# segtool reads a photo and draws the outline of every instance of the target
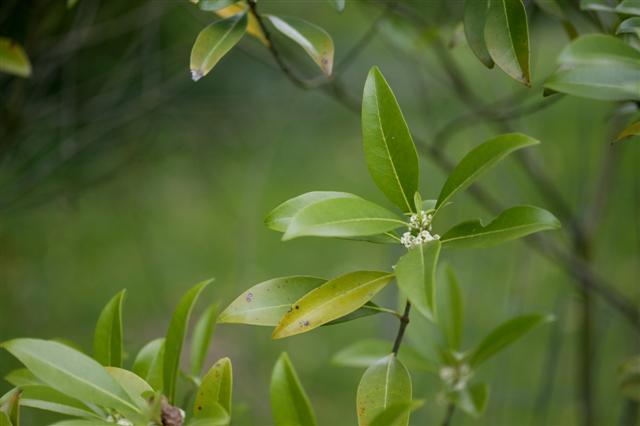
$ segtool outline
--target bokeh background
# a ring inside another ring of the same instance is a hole
[[[178,297],[199,280],[216,277],[198,309],[215,300],[224,306],[248,286],[275,276],[306,274],[330,277],[356,269],[389,269],[401,252],[398,248],[348,241],[301,239],[284,243],[263,225],[264,214],[283,200],[310,190],[337,190],[358,193],[384,205],[388,204],[369,178],[362,154],[359,117],[322,91],[297,89],[275,68],[266,48],[247,36],[207,77],[194,84],[188,73],[190,47],[201,28],[216,18],[184,1],[81,1],[71,10],[63,1],[7,1],[0,6],[1,33],[23,42],[33,62],[34,76],[26,81],[1,75],[0,204],[0,341],[19,336],[72,339],[89,352],[95,320],[108,298],[126,287],[125,338],[129,362],[144,342],[163,335]],[[457,412],[453,424],[488,425],[566,425],[579,424],[580,294],[572,277],[519,241],[489,250],[445,252],[443,258],[458,274],[465,305],[464,347],[470,347],[494,326],[517,313],[552,312],[558,320],[535,331],[486,365],[478,375],[493,386],[486,414],[478,420]],[[592,207],[603,163],[614,156],[602,217],[597,220],[592,261],[599,273],[636,304],[640,301],[640,146],[634,140],[611,147],[613,104],[566,97],[510,122],[511,127],[539,139],[542,145],[532,148],[576,215]],[[460,2],[413,2],[430,25],[420,36],[404,30],[391,18],[379,22],[371,41],[341,78],[350,96],[359,99],[369,66],[379,65],[397,95],[412,131],[430,143],[438,143],[441,130],[457,117],[468,116],[451,127],[443,146],[452,160],[499,131],[456,95],[446,71],[433,53],[435,40],[454,43],[449,52],[471,87],[485,103],[507,98],[504,111],[541,100],[541,88],[524,89],[499,71],[485,69],[455,36]],[[272,366],[280,351],[288,351],[313,402],[321,425],[355,425],[355,393],[362,370],[331,366],[332,355],[357,339],[375,337],[392,340],[398,324],[390,317],[376,316],[280,341],[270,340],[271,329],[222,324],[216,328],[210,361],[229,355],[234,363],[236,424],[270,425],[268,386]],[[619,424],[627,404],[618,389],[618,366],[640,350],[640,341],[626,320],[595,297],[592,355],[597,425]],[[334,38],[338,63],[384,10],[374,3],[351,1],[340,15],[325,1],[263,1],[261,10],[302,17],[323,26]],[[533,77],[537,84],[555,68],[555,57],[568,40],[560,25],[531,9]],[[512,159],[484,178],[485,187],[504,204],[535,204],[552,210]],[[428,401],[413,417],[414,424],[436,424],[445,410],[438,402],[439,378],[427,373],[413,372],[414,396]],[[491,218],[473,199],[464,194],[447,211],[438,231],[471,216]],[[426,157],[422,157],[422,196],[435,199],[446,176]],[[435,331],[417,318],[409,327],[409,344],[427,354],[432,351]],[[391,288],[375,299],[392,308],[400,302]],[[0,352],[0,373],[4,374],[18,364],[5,352]],[[50,418],[25,412],[26,424],[41,424]],[[558,239],[569,246],[567,235],[560,230]]]

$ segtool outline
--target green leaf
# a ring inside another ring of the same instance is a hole
[[[424,400],[418,400],[407,403],[399,403],[390,405],[373,419],[369,426],[385,426],[397,424],[399,422],[404,418],[409,416],[412,411],[414,411],[424,405]]]
[[[50,426],[100,426],[109,425],[113,426],[114,423],[100,420],[96,419],[86,420],[88,419],[76,419],[72,420],[65,420],[49,425]]]
[[[31,76],[32,70],[29,59],[21,45],[10,39],[2,37],[0,37],[0,72],[3,72],[21,77],[27,77]]]
[[[562,8],[558,3],[557,0],[535,0],[535,4],[546,13],[551,16],[555,17],[562,20],[566,20],[566,15]]]
[[[620,133],[617,136],[614,142],[617,142],[629,137],[638,136],[640,135],[640,121],[637,121],[631,124]]]
[[[328,0],[331,4],[337,11],[342,12],[344,9],[346,4],[346,0]]]
[[[122,313],[123,301],[125,296],[126,290],[122,290],[109,301],[101,313],[97,322],[94,337],[94,359],[105,366],[121,367],[123,354],[123,336]]]
[[[306,193],[290,199],[279,205],[270,212],[265,219],[265,223],[267,227],[273,230],[281,232],[285,232],[289,226],[293,217],[306,207],[319,201],[337,198],[361,198],[356,195],[344,192],[328,191],[315,191]]]
[[[213,280],[208,280],[200,283],[193,287],[182,297],[177,306],[172,317],[165,340],[163,366],[163,392],[167,397],[171,405],[175,404],[176,382],[182,349],[191,313],[199,296],[204,289]]]
[[[124,369],[115,367],[106,367],[107,371],[114,379],[125,391],[129,396],[131,400],[135,402],[137,406],[144,410],[148,407],[147,400],[141,395],[148,393],[153,393],[153,390],[148,383],[134,373]]]
[[[22,388],[21,402],[21,406],[29,407],[42,410],[49,411],[75,417],[92,418],[92,419],[99,418],[97,414],[92,411],[88,406],[76,399],[68,396],[48,386],[42,385],[29,385]]]
[[[43,383],[32,374],[28,369],[24,368],[19,368],[11,371],[5,376],[5,380],[9,383],[16,387],[20,387],[30,385],[39,385]]]
[[[225,357],[217,361],[205,375],[195,397],[194,408],[194,414],[196,418],[218,417],[218,410],[215,406],[219,404],[227,413],[231,413],[232,403],[232,394],[233,380],[232,365],[230,359]]]
[[[633,15],[640,15],[640,0],[623,0],[616,6],[615,11],[618,13]]]
[[[325,283],[311,291],[295,302],[290,311],[283,316],[273,333],[272,338],[277,339],[282,338],[309,331],[352,312],[364,305],[393,279],[393,274],[375,271],[357,271],[340,276]]]
[[[316,426],[316,419],[311,404],[295,370],[287,354],[283,352],[276,362],[272,374],[270,388],[272,417],[276,426]]]
[[[196,376],[200,374],[205,359],[207,354],[215,327],[218,311],[218,307],[217,303],[209,306],[200,317],[194,328],[191,345],[190,358],[191,374]]]
[[[211,24],[202,30],[196,39],[191,52],[190,67],[193,81],[197,81],[209,73],[224,55],[234,46],[238,43],[244,34],[247,28],[247,16],[246,12],[242,12],[228,18],[222,19]]]
[[[488,68],[493,68],[494,64],[486,45],[484,33],[487,18],[489,10],[489,0],[465,0],[464,5],[463,19],[465,36],[468,44],[470,48],[477,58]]]
[[[309,205],[298,212],[292,219],[282,239],[287,240],[303,236],[334,237],[350,237],[374,235],[383,233],[407,225],[399,216],[376,204],[361,198],[335,198],[319,201]]]
[[[158,338],[147,343],[139,352],[135,359],[133,366],[132,371],[150,384],[155,391],[161,390],[162,386],[162,378],[165,338]]]
[[[229,414],[224,409],[220,404],[213,404],[212,414],[208,417],[196,418],[193,419],[187,423],[187,426],[226,426],[230,424],[231,419]]]
[[[275,29],[299,45],[320,68],[325,75],[331,75],[333,65],[334,53],[334,46],[332,38],[325,30],[318,26],[302,19],[293,17],[281,17],[273,15],[264,14],[263,17],[269,20]]]
[[[294,303],[307,293],[325,283],[325,279],[307,276],[290,276],[277,278],[262,282],[248,289],[234,300],[220,315],[218,319],[218,323],[236,323],[267,326],[276,326]]]
[[[409,212],[415,210],[410,200],[418,189],[419,175],[419,168],[417,152],[409,130],[394,94],[378,68],[374,66],[369,72],[364,89],[362,104],[362,131],[365,156],[369,171],[374,181],[378,187],[387,197],[404,211]]]
[[[375,418],[390,406],[398,404],[409,404],[412,400],[412,388],[410,375],[406,368],[396,357],[391,354],[375,363],[366,370],[359,384],[357,392],[357,413],[359,426],[370,426]],[[407,426],[409,421],[409,413],[407,412],[391,425],[396,426]]]
[[[454,226],[441,237],[442,246],[446,248],[476,248],[493,246],[545,230],[558,229],[561,225],[557,218],[547,211],[538,207],[528,206],[515,206],[504,211],[485,227],[480,220],[467,221]]]
[[[436,240],[419,245],[411,249],[403,256],[399,260],[396,266],[395,270],[398,286],[402,292],[409,300],[414,307],[422,314],[432,321],[436,321],[437,317],[435,299],[436,301],[436,279],[435,277],[438,259],[441,246],[440,242]]]
[[[491,0],[484,35],[487,47],[493,61],[507,74],[514,79],[528,86],[531,82],[529,58],[530,54],[527,17],[525,7],[521,0]]]
[[[216,11],[232,5],[238,1],[236,0],[199,0],[198,5],[201,10],[208,11]]]
[[[0,412],[0,426],[13,426],[12,423],[7,414],[1,411]]]
[[[391,342],[379,339],[365,339],[356,342],[337,352],[332,359],[332,363],[338,366],[346,367],[367,368],[388,355],[391,347]],[[423,371],[433,373],[437,373],[439,369],[435,362],[426,358],[410,346],[403,344],[397,358],[412,371]]]
[[[460,162],[449,175],[441,190],[436,206],[436,214],[442,206],[446,204],[455,194],[467,188],[483,174],[513,151],[532,145],[538,144],[538,141],[526,135],[518,133],[511,133],[498,136],[485,142],[471,150]]]
[[[458,406],[465,412],[470,415],[476,417],[480,416],[485,410],[489,395],[489,386],[484,383],[477,383],[456,392],[456,398]]]
[[[623,34],[634,34],[640,38],[640,17],[631,17],[621,22],[618,27],[616,31],[616,35]]]
[[[463,314],[463,305],[461,292],[459,286],[458,281],[452,268],[447,266],[446,270],[448,287],[447,296],[447,305],[446,314],[444,317],[444,328],[448,343],[450,348],[456,350],[460,350],[462,336]]]
[[[126,393],[99,363],[87,356],[63,344],[51,341],[24,338],[11,340],[0,345],[22,362],[35,376],[53,388],[73,398],[106,407],[112,408],[121,412],[139,414],[140,410],[135,406]]]
[[[558,60],[561,66],[545,83],[545,88],[555,91],[588,98],[603,100],[640,100],[640,87],[637,76],[640,72],[640,52],[622,41],[612,36],[600,34],[591,34],[576,39],[562,51]]]
[[[580,10],[590,10],[604,12],[613,12],[615,9],[608,4],[610,3],[606,0],[580,0]]]
[[[323,326],[327,326],[340,324],[362,318],[378,314],[382,312],[386,312],[384,309],[372,302],[368,302],[358,309],[342,317],[338,318],[323,325]]]
[[[516,341],[537,326],[547,323],[553,320],[553,316],[536,314],[529,314],[513,318],[505,322],[496,328],[482,340],[480,344],[471,352],[469,359],[469,363],[472,368],[475,368],[486,361],[497,353]]]

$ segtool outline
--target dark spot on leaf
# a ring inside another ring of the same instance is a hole
[[[309,326],[310,322],[306,320],[305,320],[303,324],[305,326]]]
[[[295,305],[295,309],[299,309],[299,305]]]
[[[198,406],[197,409],[199,411],[203,410],[202,409],[202,406]]]
[[[245,298],[248,303],[252,302],[253,298],[253,294],[254,293],[250,292],[248,294],[247,292],[246,298]]]

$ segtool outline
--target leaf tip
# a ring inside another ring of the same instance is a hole
[[[204,75],[200,70],[196,69],[191,69],[191,77],[194,82],[196,82],[200,80]]]

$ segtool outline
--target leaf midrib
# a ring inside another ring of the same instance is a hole
[[[210,50],[207,54],[198,68],[201,71],[203,71],[203,66],[207,67],[206,65],[212,56],[218,48],[229,36],[235,29],[238,24],[242,19],[244,15],[239,15],[235,20],[229,28]],[[222,20],[218,22],[225,22]]]
[[[456,237],[451,238],[442,240],[442,243],[454,241],[462,239],[467,239],[501,233],[506,232],[513,230],[518,230],[523,228],[534,227],[544,227],[542,228],[549,227],[551,230],[551,225],[541,224],[528,224],[524,225],[520,225],[503,229],[493,230],[486,232],[481,232],[472,234],[468,234],[464,236]]]

